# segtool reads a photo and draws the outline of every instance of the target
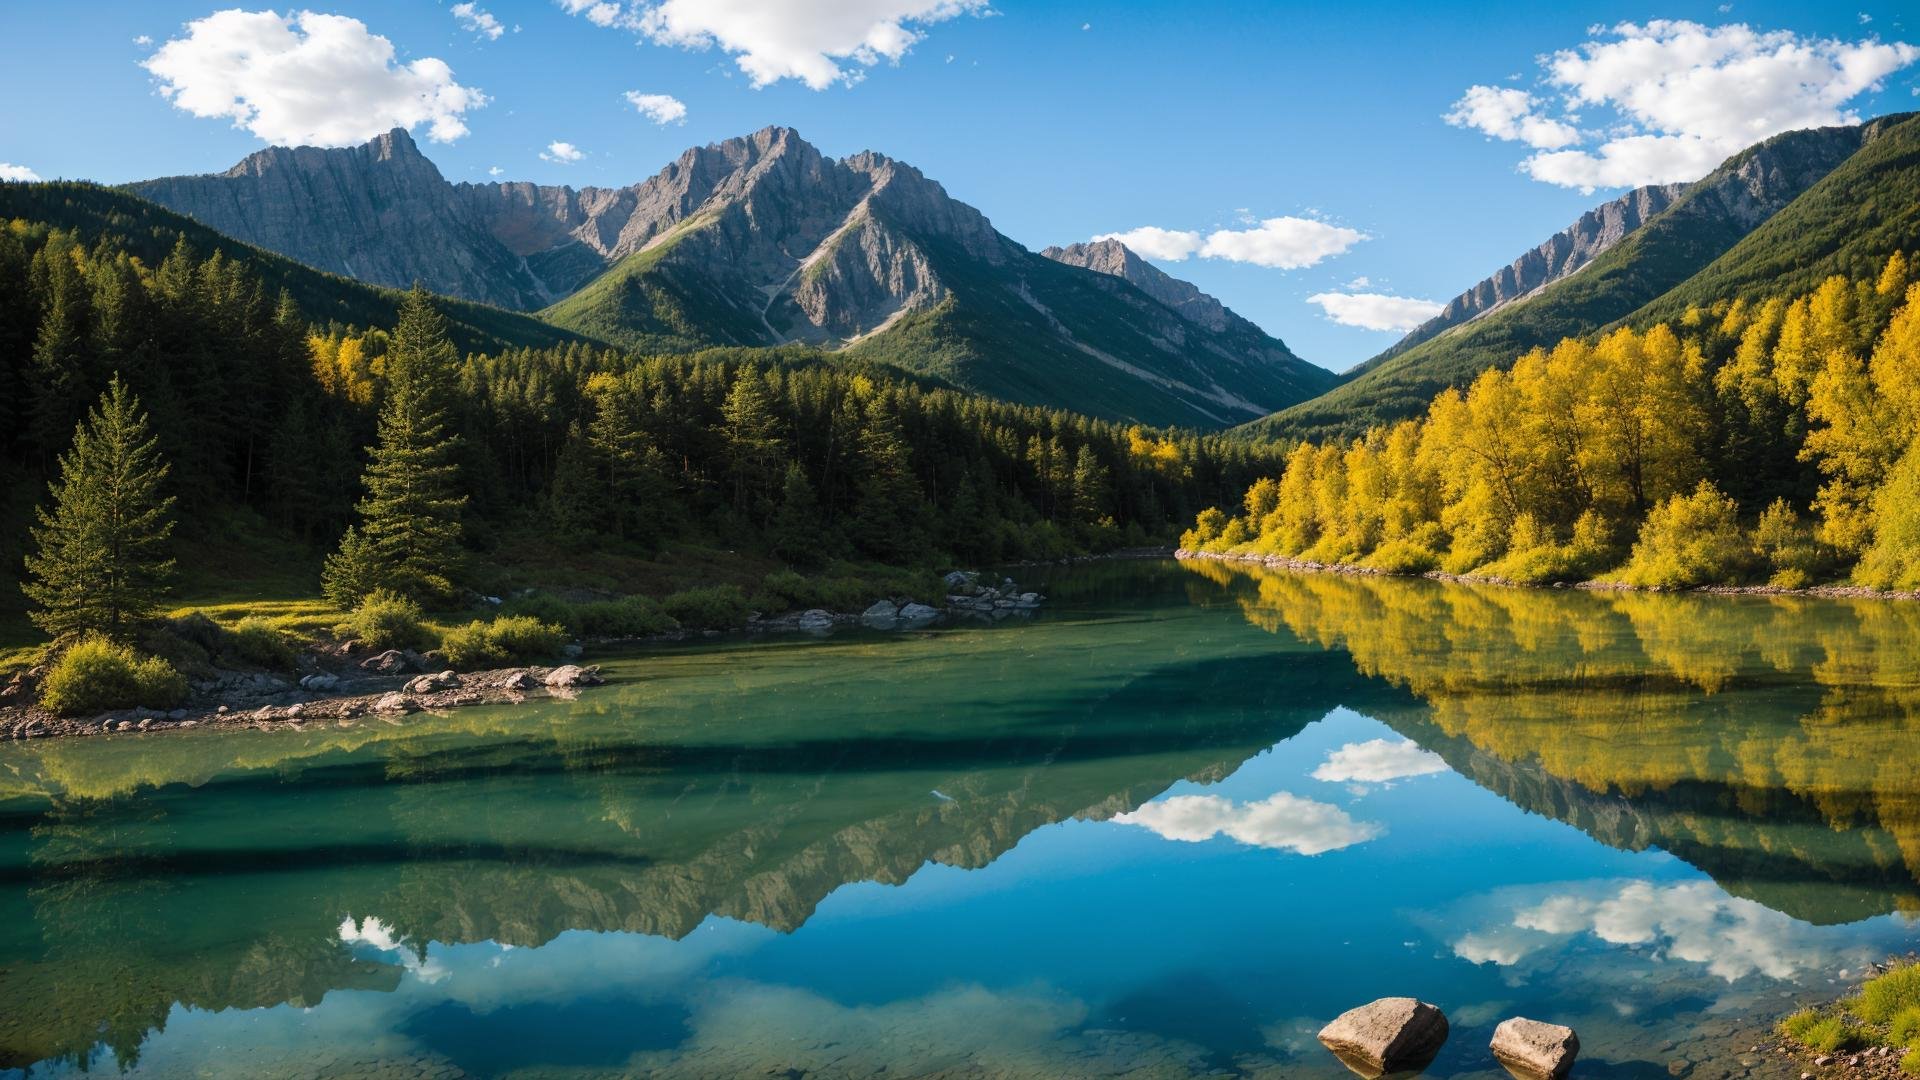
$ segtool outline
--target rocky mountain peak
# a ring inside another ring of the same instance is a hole
[[[1116,239],[1107,239],[1050,247],[1040,252],[1044,257],[1126,280],[1191,322],[1216,332],[1225,330],[1231,322],[1240,318],[1217,300],[1190,283],[1167,274],[1151,264]]]

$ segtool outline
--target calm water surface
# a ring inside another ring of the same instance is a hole
[[[616,684],[560,701],[299,732],[192,732],[0,746],[0,1075],[309,1076],[1346,1076],[1311,1037],[1336,1012],[1382,994],[1416,994],[1445,1008],[1455,1029],[1431,1076],[1491,1077],[1490,1027],[1515,1013],[1573,1023],[1586,1045],[1576,1075],[1599,1078],[1774,1075],[1778,1067],[1746,1053],[1754,1024],[1845,984],[1867,960],[1913,947],[1920,896],[1920,605],[1509,590],[1167,563],[1111,564],[1051,572],[1049,609],[1033,621],[917,633],[699,644],[626,656],[609,664]]]

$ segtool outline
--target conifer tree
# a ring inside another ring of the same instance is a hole
[[[1077,453],[1072,478],[1075,516],[1083,522],[1096,523],[1107,516],[1110,497],[1110,473],[1100,462],[1090,446],[1082,445]]]
[[[817,498],[803,468],[797,463],[789,463],[784,477],[780,505],[769,526],[769,537],[775,554],[797,566],[812,567],[824,562],[830,546],[830,538],[823,523]]]
[[[871,556],[884,559],[905,557],[918,551],[923,531],[920,520],[923,504],[923,495],[912,469],[911,453],[894,408],[885,397],[876,397],[866,408],[866,422],[860,434],[858,448],[858,497],[852,527],[854,541]]]
[[[380,586],[420,599],[443,597],[452,592],[452,579],[460,563],[461,513],[468,499],[459,489],[458,440],[449,423],[456,354],[446,335],[444,318],[433,308],[429,295],[418,284],[406,297],[386,360],[387,390],[379,417],[378,440],[363,478],[366,495],[357,508],[363,520],[359,533]]]
[[[776,476],[781,475],[780,460],[784,447],[772,401],[761,376],[756,370],[749,368],[742,371],[733,383],[723,408],[723,429],[726,441],[727,470],[732,484],[734,509],[746,513],[755,521],[764,521]]]
[[[124,640],[136,623],[151,617],[175,563],[168,554],[174,497],[162,493],[170,470],[137,400],[116,375],[98,405],[76,429],[71,449],[59,459],[59,479],[50,485],[53,506],[36,508],[37,525],[30,530],[37,551],[25,557],[29,580],[21,587],[36,608],[29,617],[58,642],[96,631]]]

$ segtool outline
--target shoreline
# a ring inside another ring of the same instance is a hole
[[[1642,586],[1598,580],[1568,583],[1531,583],[1493,576],[1451,573],[1435,570],[1418,573],[1406,573],[1342,563],[1326,563],[1274,555],[1196,551],[1180,547],[1173,552],[1174,559],[1256,564],[1269,568],[1305,573],[1336,574],[1431,580],[1450,584],[1485,585],[1534,590],[1578,590],[1592,592],[1627,592],[1669,595],[1770,596],[1828,599],[1862,599],[1884,601],[1920,601],[1920,591],[1883,591],[1860,586],[1826,585],[1791,588],[1768,585],[1707,585],[1678,588]]]

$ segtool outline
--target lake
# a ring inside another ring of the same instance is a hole
[[[1417,995],[1444,1008],[1454,1031],[1429,1076],[1504,1077],[1486,1049],[1493,1025],[1513,1014],[1572,1024],[1585,1044],[1576,1077],[1788,1075],[1748,1047],[1777,1014],[1846,986],[1866,962],[1914,947],[1920,899],[1920,604],[1525,590],[1148,560],[1020,572],[1052,599],[1035,618],[914,632],[700,641],[606,658],[613,684],[559,700],[299,731],[207,731],[0,744],[0,1075],[307,1076],[1349,1076],[1312,1036],[1334,1014],[1381,995]]]

